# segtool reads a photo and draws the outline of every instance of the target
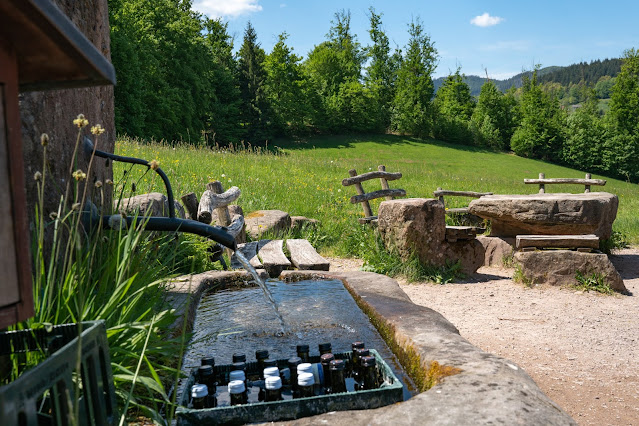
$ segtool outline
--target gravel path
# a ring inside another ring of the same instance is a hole
[[[632,295],[605,295],[579,292],[572,289],[544,286],[528,288],[511,280],[512,270],[485,267],[460,283],[441,285],[430,283],[407,283],[400,281],[400,285],[414,302],[438,311],[458,328],[462,336],[483,350],[508,358],[524,368],[547,395],[559,404],[581,425],[639,425],[639,249],[624,249],[611,258]],[[350,259],[331,259],[333,270],[358,269],[361,263]]]

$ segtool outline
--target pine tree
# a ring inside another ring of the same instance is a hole
[[[437,115],[434,125],[434,136],[439,139],[458,143],[471,144],[473,140],[469,127],[469,123],[474,107],[474,102],[471,96],[469,86],[465,83],[458,67],[455,73],[448,76],[444,81],[442,86],[437,92],[434,102],[435,110]]]

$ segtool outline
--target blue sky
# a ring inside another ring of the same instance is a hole
[[[362,45],[370,44],[368,13],[370,5],[383,14],[382,24],[393,46],[403,47],[408,39],[407,26],[411,19],[419,17],[438,51],[439,61],[435,76],[443,76],[461,66],[462,72],[468,75],[483,75],[486,67],[491,78],[503,79],[532,68],[534,64],[566,66],[578,62],[622,56],[624,50],[632,47],[639,48],[639,0],[609,1],[571,1],[563,0],[526,2],[518,0],[504,1],[459,0],[455,1],[401,0],[389,1],[361,0],[277,0],[194,0],[193,8],[211,17],[220,17],[229,24],[229,32],[235,39],[236,48],[241,44],[246,23],[250,20],[257,32],[258,40],[268,54],[282,31],[289,34],[288,43],[298,55],[305,57],[314,46],[324,41],[336,12],[342,9],[351,10],[351,27]]]

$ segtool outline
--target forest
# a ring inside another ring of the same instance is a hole
[[[407,27],[409,42],[400,49],[392,49],[383,25],[383,15],[371,7],[368,12],[370,25],[364,45],[350,27],[350,11],[337,11],[324,41],[317,45],[304,58],[296,54],[283,32],[271,52],[264,52],[254,28],[248,23],[237,51],[224,21],[208,18],[191,10],[191,0],[109,0],[112,56],[118,80],[115,91],[116,127],[120,134],[148,140],[182,141],[196,145],[225,146],[242,142],[262,146],[279,137],[305,137],[316,134],[394,133],[512,152],[522,157],[536,158],[639,183],[639,51],[629,47],[621,58],[545,69],[538,67],[522,75],[507,88],[487,79],[481,82],[479,93],[474,95],[460,68],[444,79],[437,91],[433,77],[437,62],[437,50],[421,20],[415,16]],[[609,99],[605,114],[598,106],[599,99]]]

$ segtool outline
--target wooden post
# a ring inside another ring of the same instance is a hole
[[[585,193],[590,193],[591,189],[591,185],[587,185],[589,184],[585,185]],[[591,179],[591,174],[587,172],[585,178],[587,179]]]
[[[227,205],[216,209],[216,211],[218,218],[218,225],[222,226],[226,226],[230,225],[231,219]],[[222,194],[224,191],[221,182],[216,180],[216,181],[211,182],[206,185],[206,189],[211,191],[216,194]]]
[[[193,220],[197,220],[198,200],[195,193],[191,192],[181,197],[181,199],[189,215],[189,219]]]
[[[441,195],[438,197],[439,201],[441,201],[444,205],[444,197],[445,196]],[[437,191],[442,191],[442,189],[443,188],[439,187],[438,186]]]
[[[544,192],[545,194],[545,184],[541,183],[539,185],[539,193],[543,194]],[[539,173],[539,179],[545,179],[545,174],[543,173]]]
[[[364,201],[363,200],[362,205],[364,212],[365,217],[372,217],[373,215],[370,205],[368,201]],[[354,185],[359,196],[360,195],[364,195],[365,193],[363,189],[363,187],[361,183],[355,183]],[[349,174],[352,178],[353,177],[357,176],[357,173],[355,169],[351,169],[350,171],[349,169]]]
[[[388,182],[384,177],[380,178],[381,186],[383,190],[387,190],[391,188],[389,188]],[[379,165],[378,167],[378,171],[385,172],[386,170],[384,165]],[[396,197],[390,196],[385,197],[386,200],[392,200]]]

